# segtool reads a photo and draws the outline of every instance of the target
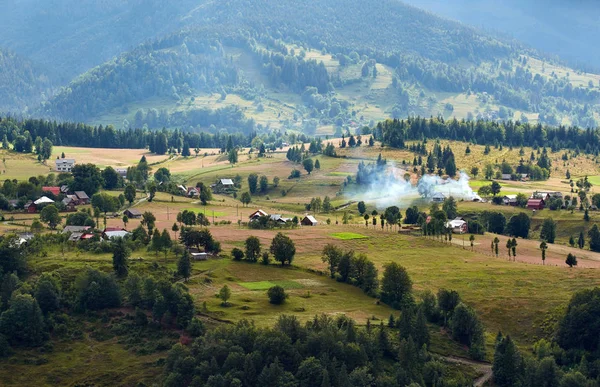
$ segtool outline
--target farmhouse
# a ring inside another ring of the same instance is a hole
[[[540,210],[544,209],[545,205],[545,203],[544,199],[529,199],[527,203],[527,208],[533,210]]]
[[[517,195],[505,195],[502,200],[504,205],[516,206],[517,204]]]
[[[444,202],[446,198],[444,194],[437,192],[439,193],[435,193],[431,198],[431,201],[434,202],[439,203]]]
[[[69,225],[64,227],[62,232],[63,234],[70,233],[82,233],[82,234],[90,228],[89,226],[73,226]]]
[[[548,192],[534,191],[530,198],[533,199],[542,199],[545,201],[547,201],[553,198],[558,198],[562,199],[564,195],[560,192],[552,191],[554,192]]]
[[[311,215],[307,215],[302,219],[301,224],[305,226],[314,226],[318,225],[318,221],[312,216]]]
[[[87,194],[83,191],[76,191],[75,194],[79,201],[79,204],[85,205],[90,203],[90,199]]]
[[[468,227],[467,222],[462,218],[458,217],[448,222],[445,225],[446,228],[451,228],[453,233],[461,234],[469,232],[468,231]]]
[[[42,187],[42,192],[47,192],[51,193],[55,196],[56,196],[60,195],[61,191],[60,187]]]
[[[124,215],[125,215],[130,219],[142,218],[142,213],[138,210],[134,208],[131,208],[124,211]]]
[[[128,235],[129,235],[129,232],[121,228],[107,228],[102,232],[102,237],[105,239],[110,240],[114,238],[123,238]]]
[[[70,173],[75,164],[75,160],[73,159],[56,159],[55,162],[55,171],[60,172]]]
[[[37,207],[32,201],[28,201],[24,206],[24,211],[27,213],[36,213],[37,211]]]
[[[55,201],[45,196],[43,196],[40,198],[33,202],[37,206],[47,204],[51,204]]]
[[[127,168],[115,168],[115,170],[122,178],[126,178],[127,176]]]
[[[200,196],[200,192],[199,188],[193,187],[189,187],[187,190],[187,196],[190,197],[198,197]]]
[[[235,188],[234,183],[232,179],[219,179],[216,184],[215,183],[212,187],[217,191],[225,191],[230,190]]]
[[[250,221],[253,221],[263,216],[269,216],[269,214],[264,211],[260,209],[251,214],[249,217]]]
[[[284,224],[291,221],[293,220],[291,218],[287,218],[281,217],[283,216],[278,214],[276,215],[270,215],[270,220],[275,222]],[[316,220],[315,221],[316,223]]]
[[[74,232],[69,235],[68,241],[72,242],[76,242],[82,239],[84,233],[80,232]]]

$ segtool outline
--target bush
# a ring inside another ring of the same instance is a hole
[[[239,261],[241,261],[244,257],[244,253],[241,249],[237,248],[233,248],[231,253],[234,260]]]
[[[284,303],[287,296],[283,287],[276,285],[278,286],[271,287],[268,291],[267,293],[271,304],[279,305]]]

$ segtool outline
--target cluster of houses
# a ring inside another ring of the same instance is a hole
[[[123,238],[130,234],[130,233],[122,228],[114,227],[108,227],[103,230],[101,234],[95,233],[91,227],[87,226],[65,226],[62,232],[64,234],[70,234],[69,241],[74,242],[91,239],[99,235],[102,239],[109,240],[116,238]]]
[[[266,212],[260,209],[251,214],[249,217],[250,222],[255,221],[263,217],[269,217],[270,220],[276,223],[286,224],[287,223],[292,222],[292,218],[287,218],[282,216],[278,214],[270,215]],[[306,226],[314,226],[318,225],[318,221],[312,216],[307,214],[301,219],[300,224]]]
[[[64,185],[60,187],[42,187],[42,191],[50,193],[56,198],[63,196],[61,201],[64,205],[67,211],[76,211],[76,207],[80,205],[86,205],[90,203],[90,197],[83,191],[76,191],[70,194],[68,186]],[[27,213],[34,213],[38,212],[40,208],[47,205],[56,203],[55,201],[47,196],[42,196],[34,201],[28,201],[24,206],[24,211]],[[16,208],[17,204],[16,200],[9,202]]]
[[[531,210],[540,210],[544,209],[548,202],[552,199],[563,199],[563,193],[554,191],[550,192],[545,192],[535,191],[530,197],[527,201],[526,207]],[[505,195],[502,200],[504,205],[517,206],[518,204],[517,199],[517,195]]]

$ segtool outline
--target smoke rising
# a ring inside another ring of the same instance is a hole
[[[393,165],[387,167],[386,173],[381,173],[371,174],[368,184],[362,184],[368,188],[352,195],[353,200],[360,201],[367,201],[375,204],[378,209],[382,209],[394,205],[401,207],[407,207],[420,200],[431,200],[434,195],[441,194],[447,198],[451,196],[458,200],[466,200],[470,201],[479,196],[469,186],[469,176],[463,172],[460,173],[458,180],[450,178],[445,179],[437,175],[426,175],[417,180],[411,177],[408,181],[405,178],[406,171]]]

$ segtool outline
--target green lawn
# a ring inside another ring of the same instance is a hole
[[[267,290],[277,285],[275,283],[268,281],[259,281],[255,282],[239,282],[238,285],[250,290]]]
[[[367,239],[370,237],[361,234],[350,232],[340,232],[342,233],[337,233],[329,234],[333,237],[337,239],[344,240],[365,239]]]

